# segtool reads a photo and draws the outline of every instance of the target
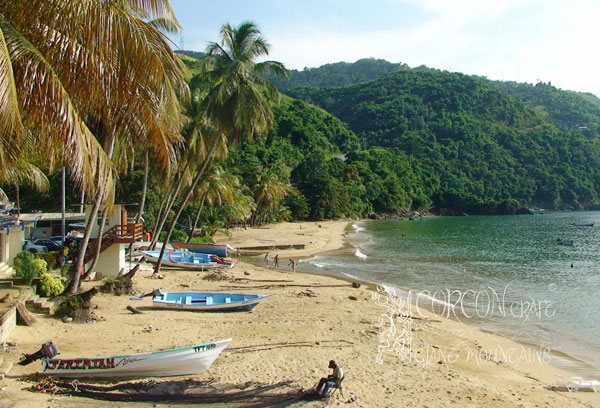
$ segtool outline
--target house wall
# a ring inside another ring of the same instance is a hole
[[[12,228],[8,236],[9,247],[7,263],[11,266],[13,266],[13,261],[15,257],[18,253],[22,252],[24,240],[25,240],[24,233],[24,229],[21,225],[17,228]]]
[[[127,266],[125,259],[125,249],[128,244],[114,244],[101,253],[96,266],[95,271],[105,277],[117,277],[121,269]]]
[[[121,205],[117,204],[113,206],[113,212],[108,214],[106,223],[105,224],[104,232],[116,225],[121,225]],[[98,213],[97,221],[93,225],[91,236],[92,238],[96,238],[98,236],[99,226],[99,222],[101,218],[101,210]],[[91,205],[86,205],[86,221],[88,220],[90,215],[91,209]]]
[[[125,259],[125,252],[128,244],[114,244],[100,254],[95,271],[99,273],[104,277],[116,277],[121,269],[127,266]],[[106,231],[116,225],[121,225],[121,205],[114,205],[112,213],[108,214],[106,225],[104,231]],[[91,237],[96,238],[98,235],[99,227],[98,222],[95,222],[92,229],[92,233]],[[89,219],[89,215],[91,210],[91,206],[86,206],[86,220]],[[100,220],[100,212],[98,218]]]
[[[23,227],[19,225],[10,228],[8,231],[4,229],[0,231],[0,262],[3,262],[13,267],[13,261],[15,256],[22,251],[24,238],[24,234]]]

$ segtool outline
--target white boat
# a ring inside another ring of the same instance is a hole
[[[225,268],[233,268],[233,263],[225,260],[215,255],[198,253],[187,251],[178,251],[172,250],[164,253],[162,262],[162,266],[188,269],[201,270],[205,270]],[[155,263],[157,262],[160,256],[160,251],[141,251],[146,259],[150,262]]]
[[[115,377],[137,378],[174,376],[199,374],[207,370],[232,340],[231,339],[175,349],[119,356],[88,358],[58,359],[42,359],[42,374],[63,377],[102,377],[106,378]]]

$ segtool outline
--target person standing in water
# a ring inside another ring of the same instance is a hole
[[[274,268],[279,268],[279,257],[277,253],[274,258]]]
[[[294,271],[295,273],[297,263],[298,262],[291,258],[289,259],[290,263],[287,265],[289,266],[291,265],[293,273]]]
[[[269,253],[267,252],[264,258],[265,264],[267,268],[269,267],[270,257],[269,258]]]

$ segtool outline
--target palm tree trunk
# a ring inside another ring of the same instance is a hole
[[[135,222],[137,224],[141,223],[145,205],[147,190],[148,181],[149,173],[149,152],[150,151],[146,150],[144,159],[144,174],[142,190],[142,194],[139,205],[138,212]],[[129,256],[131,257],[133,253],[134,249],[133,242],[129,248]]]
[[[153,237],[149,248],[153,251],[159,238],[160,233],[168,217],[170,211],[183,185],[184,180],[184,176],[189,166],[189,161],[180,173],[178,182],[176,184],[176,188],[170,197],[167,193],[166,202],[166,206],[163,213],[161,215],[160,219],[157,219],[154,232],[153,233]],[[168,190],[171,191],[171,189]]]
[[[189,243],[194,236],[195,231],[200,215],[202,211],[203,207],[207,195],[206,192],[203,196],[200,207],[199,208],[196,215],[192,228],[188,236],[188,238],[186,242]]]
[[[91,211],[90,217],[87,223],[86,228],[79,251],[76,264],[72,269],[72,279],[66,291],[67,294],[72,295],[76,294],[78,292],[81,280],[81,276],[84,269],[84,260],[93,226],[96,221],[99,208],[105,192],[99,187],[103,185],[102,174],[99,173],[97,183],[98,189],[93,207]],[[108,144],[107,155],[109,159],[112,159],[116,137],[115,129],[113,126],[108,137]],[[112,173],[107,176],[112,178]],[[103,232],[100,229],[100,234]]]
[[[150,151],[146,150],[145,155],[144,172],[144,176],[142,188],[142,194],[138,211],[138,214],[136,218],[136,223],[141,223],[142,217],[144,210],[146,198],[148,182],[149,170],[149,152]]]
[[[218,143],[220,138],[218,135],[213,142],[200,170],[198,172],[191,185],[189,186],[188,191],[177,212],[170,224],[158,259],[155,267],[154,274],[159,273],[166,247],[168,243],[178,219],[188,202],[192,196],[197,185],[204,173],[211,163]],[[217,134],[220,135],[221,131]]]
[[[84,266],[84,259],[93,226],[96,219],[102,196],[102,192],[99,188],[94,204],[90,213],[90,217],[87,223],[86,228],[79,251],[75,265],[72,268],[72,278],[70,283],[65,292],[69,295],[73,295],[77,293],[79,289],[81,273]],[[98,179],[100,182],[101,176],[99,175]],[[101,186],[99,182],[97,186]]]
[[[150,249],[156,242],[156,237],[160,220],[161,220],[163,213],[166,207],[167,203],[170,199],[172,186],[169,186],[168,190],[167,190],[159,208],[155,221],[155,224],[152,231],[152,235],[150,243]]]

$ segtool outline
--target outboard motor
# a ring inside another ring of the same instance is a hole
[[[25,354],[22,359],[17,363],[20,365],[27,365],[39,359],[44,358],[52,358],[58,354],[56,347],[54,346],[52,342],[48,342],[43,344],[41,348],[36,352],[32,354]]]

